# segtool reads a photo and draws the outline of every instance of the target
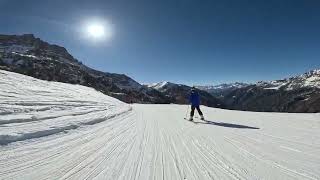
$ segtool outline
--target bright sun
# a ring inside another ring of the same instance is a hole
[[[103,25],[99,24],[92,24],[87,27],[87,32],[88,30],[89,35],[95,38],[100,38],[105,36],[105,27]]]
[[[96,41],[99,40],[107,40],[111,38],[113,33],[112,34],[112,29],[110,24],[102,21],[100,22],[94,21],[85,25],[86,29],[86,33],[89,38]]]

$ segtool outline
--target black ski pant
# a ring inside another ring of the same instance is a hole
[[[203,114],[201,111],[199,106],[191,106],[191,110],[190,115],[192,118],[194,115],[194,111],[196,108],[200,116],[204,115]]]

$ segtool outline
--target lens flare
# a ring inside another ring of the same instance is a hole
[[[85,25],[85,33],[88,38],[95,41],[107,40],[111,38],[113,34],[111,24],[108,23],[104,21],[91,21]]]

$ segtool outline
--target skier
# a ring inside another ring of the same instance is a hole
[[[190,100],[191,108],[190,116],[189,120],[192,121],[193,121],[194,111],[196,108],[201,118],[201,120],[204,120],[204,118],[203,114],[200,109],[200,97],[198,92],[197,92],[195,87],[192,87],[189,100]]]

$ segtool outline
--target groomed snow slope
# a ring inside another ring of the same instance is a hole
[[[53,82],[44,81],[15,73],[0,70],[0,145],[4,145],[12,142],[46,136],[58,133],[107,120],[131,110],[130,106],[115,99],[107,96],[90,88],[82,86]]]
[[[320,179],[320,114],[298,114],[264,113],[232,111],[203,107],[203,111],[208,121],[201,121],[197,118],[194,123],[183,119],[187,109],[185,105],[133,105],[131,111],[129,106],[86,87],[41,81],[28,77],[0,70],[0,102],[1,106],[0,129],[2,136],[2,145],[0,145],[0,179],[127,179],[189,179],[294,179]],[[62,130],[46,134],[38,133],[50,131],[50,128]],[[63,128],[74,124],[75,128]],[[15,139],[20,136],[28,138]],[[5,139],[6,135],[13,138]],[[33,137],[27,134],[34,133]]]

